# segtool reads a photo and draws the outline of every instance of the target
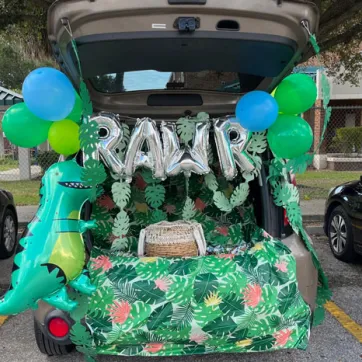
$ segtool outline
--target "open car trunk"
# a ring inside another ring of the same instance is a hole
[[[98,221],[98,228],[94,230],[94,243],[89,263],[90,277],[98,289],[90,299],[85,319],[93,339],[92,346],[97,353],[127,356],[183,355],[222,352],[250,352],[307,347],[316,292],[317,276],[310,254],[299,237],[292,234],[284,243],[276,238],[286,237],[282,209],[273,204],[264,162],[270,162],[272,157],[267,149],[266,132],[255,133],[247,150],[254,159],[255,173],[240,172],[234,179],[227,181],[221,171],[214,138],[210,137],[207,163],[212,171],[207,175],[191,174],[188,178],[182,174],[162,180],[153,178],[151,171],[140,167],[134,171],[131,185],[121,181],[112,189],[114,181],[111,177],[102,185],[104,193],[93,206],[93,218]],[[317,30],[318,12],[315,6],[308,2],[265,0],[135,0],[57,1],[50,9],[48,29],[50,40],[59,64],[77,86],[79,81],[77,58],[71,43],[71,33],[76,41],[83,75],[87,83],[95,110],[117,113],[126,116],[117,118],[124,133],[131,133],[136,116],[174,122],[180,117],[206,112],[212,117],[234,113],[235,105],[242,94],[255,89],[271,91],[298,62],[307,49],[308,33],[301,25],[302,19],[308,23],[311,33]],[[148,225],[164,221],[193,220],[202,226],[207,246],[206,255],[171,258],[137,255],[138,238]],[[182,122],[197,122],[197,118],[184,118],[177,124],[183,126]],[[128,140],[117,152],[122,155]],[[117,226],[117,231],[112,230],[113,221]],[[118,209],[111,197],[118,201]]]
[[[271,91],[278,83],[301,59],[304,52],[308,51],[308,33],[301,25],[301,20],[306,20],[312,33],[317,32],[318,10],[314,4],[308,2],[265,0],[247,0],[231,1],[211,0],[203,1],[141,0],[131,1],[123,0],[117,1],[105,0],[101,1],[74,0],[56,2],[49,11],[48,33],[57,61],[76,85],[79,81],[77,62],[70,41],[69,32],[70,28],[78,46],[83,75],[87,79],[95,109],[137,116],[178,116],[186,110],[193,112],[206,111],[212,115],[232,113],[239,94],[255,89]],[[94,86],[96,77],[143,70],[151,70],[176,73],[185,72],[199,73],[203,71],[235,73],[241,82],[238,92],[226,94],[215,89],[201,90],[197,87],[173,88],[137,91],[137,95],[119,90],[111,94]],[[187,22],[191,18],[194,22]]]

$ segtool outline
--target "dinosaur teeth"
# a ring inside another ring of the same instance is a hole
[[[65,187],[81,189],[89,189],[92,187],[88,186],[85,186],[81,183],[83,182],[57,182],[61,185]]]

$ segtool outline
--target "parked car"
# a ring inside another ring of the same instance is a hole
[[[77,86],[79,82],[77,62],[70,41],[68,24],[77,43],[84,77],[89,89],[95,112],[104,111],[135,117],[151,117],[158,122],[163,119],[176,120],[183,116],[206,112],[212,117],[219,117],[234,113],[236,104],[242,94],[256,89],[271,92],[309,50],[308,33],[300,23],[306,20],[312,32],[316,32],[319,17],[317,7],[310,2],[292,1],[259,1],[260,7],[252,1],[242,0],[233,2],[222,0],[160,0],[148,1],[146,8],[143,1],[107,0],[92,2],[80,0],[75,1],[57,1],[50,9],[48,16],[48,36],[57,61],[61,68]],[[261,176],[250,184],[258,225],[273,236],[280,238],[291,250],[297,262],[298,287],[305,300],[314,311],[317,286],[317,272],[302,240],[288,226],[281,207],[275,206],[267,178],[267,170],[262,166]],[[72,321],[68,314],[55,309],[45,302],[39,302],[39,307],[34,313],[36,341],[41,352],[50,355],[67,354],[72,348],[69,333]],[[266,162],[273,157],[269,151],[263,155]]]
[[[350,262],[354,260],[358,254],[362,256],[362,177],[359,181],[354,181],[343,184],[336,187],[331,190],[326,203],[324,225],[324,230],[329,239],[329,243],[333,254],[338,259],[346,262]]]
[[[13,196],[10,192],[4,190],[0,190],[0,259],[4,259],[8,258],[12,256],[15,250],[17,242],[18,225],[18,221],[16,209]]]

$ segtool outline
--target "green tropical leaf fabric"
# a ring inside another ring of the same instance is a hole
[[[299,293],[296,278],[296,263],[288,248],[258,228],[253,229],[249,246],[242,250],[236,245],[225,248],[209,248],[210,255],[203,257],[182,258],[136,257],[120,253],[116,254],[94,247],[89,264],[91,280],[99,287],[90,300],[86,321],[93,333],[94,347],[97,353],[125,356],[167,356],[227,352],[269,351],[284,348],[304,348],[309,335],[311,312]],[[89,349],[87,338],[82,331],[85,340],[79,341]],[[235,229],[235,241],[241,233]]]

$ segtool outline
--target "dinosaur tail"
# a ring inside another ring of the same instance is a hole
[[[29,306],[27,302],[27,299],[20,290],[17,290],[13,289],[8,291],[5,295],[0,301],[0,315],[14,315],[22,312],[29,308]]]

